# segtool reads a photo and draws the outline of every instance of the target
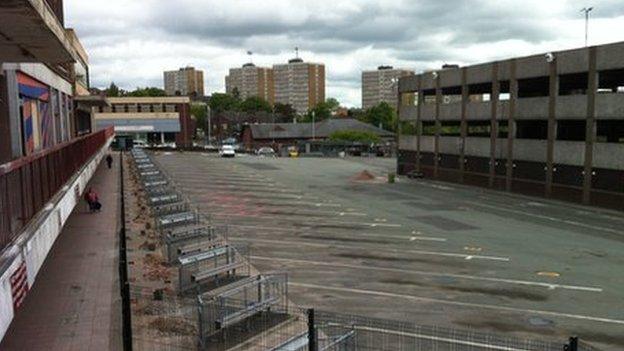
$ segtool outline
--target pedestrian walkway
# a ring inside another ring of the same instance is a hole
[[[84,200],[76,207],[56,241],[23,304],[18,311],[6,335],[0,344],[0,350],[121,350],[121,307],[118,268],[119,172],[118,156],[115,156],[112,170],[107,169],[105,160],[101,162],[89,185],[97,191],[103,207],[101,212],[90,214]]]

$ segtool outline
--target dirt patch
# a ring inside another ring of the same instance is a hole
[[[544,301],[548,300],[547,295],[515,289],[494,288],[476,287],[465,287],[448,285],[432,284],[427,282],[397,279],[387,279],[380,282],[384,283],[402,285],[408,285],[424,287],[430,287],[451,292],[472,293],[514,299],[519,299],[531,301]]]
[[[390,262],[420,263],[434,265],[438,266],[461,267],[465,265],[463,262],[456,262],[435,260],[423,258],[407,258],[390,256],[376,255],[371,254],[369,255],[359,254],[343,253],[338,254],[334,254],[331,256],[340,257],[353,259],[376,260]]]
[[[368,171],[369,170],[365,170],[361,172],[350,178],[350,180],[355,181],[371,181],[376,179],[375,175]]]
[[[183,318],[179,317],[158,317],[153,321],[149,323],[150,328],[154,329],[161,333],[165,334],[186,335],[194,335],[196,332],[196,326]]]

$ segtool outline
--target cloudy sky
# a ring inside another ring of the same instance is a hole
[[[584,46],[584,18],[580,8],[592,6],[589,41],[592,45],[624,40],[624,6],[620,0],[376,0],[88,0],[65,0],[66,26],[75,28],[90,56],[92,86],[103,87],[113,81],[127,90],[139,86],[163,86],[162,71],[191,65],[204,70],[207,93],[224,91],[224,78],[229,67],[237,67],[249,61],[246,51],[254,51],[253,63],[267,67],[294,57],[294,47],[298,46],[304,60],[325,63],[327,73],[327,96],[336,98],[347,106],[361,106],[360,81],[362,71],[386,64],[418,71],[440,67],[444,63],[466,64]]]

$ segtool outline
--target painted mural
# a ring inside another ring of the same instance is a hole
[[[34,152],[53,145],[54,143],[54,128],[50,104],[50,92],[48,86],[22,73],[18,73],[17,77],[19,93],[22,106],[22,115],[24,147],[26,155],[32,154]]]

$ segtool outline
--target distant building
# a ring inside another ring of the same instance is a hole
[[[184,96],[195,96],[199,97],[204,96],[204,84],[203,71],[197,70],[193,67],[185,67],[175,71],[168,71],[164,72],[164,85],[166,94],[170,96],[175,96],[179,95]]]
[[[225,77],[226,93],[233,94],[235,90],[240,94],[240,98],[244,99],[255,96],[263,99],[272,105],[274,102],[274,92],[273,69],[264,67],[257,67],[252,63],[248,63],[239,68],[233,68],[229,70],[229,75]]]
[[[299,58],[289,60],[288,64],[277,64],[273,66],[275,89],[275,103],[289,104],[300,114],[306,113],[311,108],[315,106],[319,103],[325,101],[325,68],[324,64],[308,63]]]
[[[175,142],[178,147],[186,147],[191,145],[194,128],[193,121],[190,117],[190,97],[108,97],[108,101],[112,107],[101,107],[96,110],[95,121],[98,129],[103,129],[112,125],[117,136],[129,135],[137,139],[144,140],[150,143],[162,144],[168,142]]]
[[[331,134],[337,131],[363,131],[373,133],[383,139],[390,140],[394,139],[395,134],[372,125],[354,119],[342,118],[340,119],[327,119],[317,123],[280,123],[250,124],[245,126],[242,133],[242,141],[246,149],[256,149],[263,146],[271,146],[279,149],[284,146],[295,145],[300,141],[313,140],[325,140],[329,138]]]
[[[395,69],[391,66],[379,66],[377,70],[362,72],[362,108],[366,110],[377,105],[382,102],[385,102],[396,108],[398,102],[397,98],[398,94],[398,79],[405,76],[414,75],[414,71],[402,69]]]

